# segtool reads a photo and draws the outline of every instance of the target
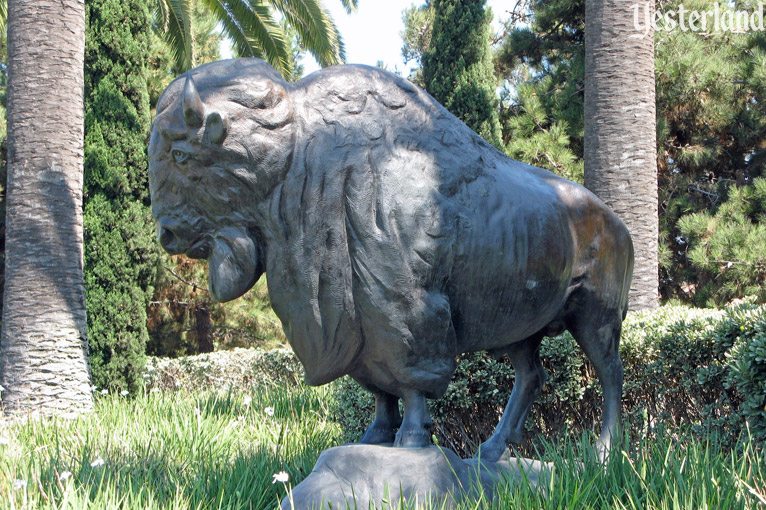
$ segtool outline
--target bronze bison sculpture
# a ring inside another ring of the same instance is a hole
[[[542,338],[569,330],[592,363],[601,382],[605,401],[599,446],[606,449],[619,424],[623,371],[618,348],[632,274],[633,247],[625,225],[599,199],[582,187],[549,172],[507,158],[411,82],[376,68],[349,65],[324,69],[289,84],[269,65],[259,59],[237,59],[206,64],[173,81],[160,98],[149,145],[151,201],[161,245],[169,252],[209,261],[209,291],[216,301],[229,301],[242,295],[266,272],[271,303],[311,385],[319,385],[348,374],[375,395],[375,418],[360,442],[418,448],[430,444],[430,419],[425,400],[444,394],[461,352],[482,351],[509,356],[517,375],[508,405],[492,437],[479,448],[483,460],[498,460],[509,442],[520,441],[526,417],[546,378],[538,353]]]

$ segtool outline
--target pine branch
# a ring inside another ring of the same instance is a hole
[[[179,280],[184,283],[194,288],[194,290],[201,290],[209,293],[208,289],[199,285],[194,282],[189,282],[179,275],[174,271],[168,267],[164,266],[164,268]]]
[[[192,305],[191,303],[187,302],[172,300],[166,300],[162,301],[151,301],[148,303],[150,306],[173,305],[175,305],[187,307],[191,307]]]
[[[752,268],[762,269],[766,268],[766,263],[758,262],[744,262],[740,261],[720,260],[714,260],[710,263],[717,264],[722,264],[729,268],[736,265],[743,266],[754,267]]]

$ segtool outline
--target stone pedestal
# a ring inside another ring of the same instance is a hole
[[[311,474],[293,489],[291,495],[282,501],[281,510],[359,509],[368,510],[372,502],[377,509],[395,507],[400,500],[423,502],[430,500],[441,504],[446,502],[444,508],[448,508],[468,495],[483,491],[491,499],[496,483],[506,480],[517,483],[524,476],[535,485],[550,472],[549,466],[539,461],[511,458],[495,463],[479,462],[475,459],[461,460],[453,451],[433,446],[420,449],[409,449],[355,444],[336,447],[322,452]]]

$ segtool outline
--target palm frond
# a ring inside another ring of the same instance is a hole
[[[342,3],[347,13],[350,14],[358,9],[358,0],[341,0]]]
[[[336,26],[329,13],[322,5],[319,0],[269,0],[272,5],[283,14],[288,23],[296,29],[303,45],[315,58],[322,67],[341,63],[345,61],[345,48]],[[343,3],[350,1],[355,5],[357,0],[347,0]]]
[[[157,0],[154,15],[154,27],[160,37],[167,42],[176,66],[179,70],[184,71],[192,68],[194,64],[191,26],[192,10],[191,0]]]
[[[247,54],[247,48],[249,44],[246,35],[243,30],[227,9],[224,1],[216,0],[202,0],[210,11],[221,24],[224,33],[231,41],[238,54]],[[262,52],[255,55],[259,58],[263,58]]]
[[[223,31],[231,40],[238,55],[256,57],[265,59],[284,76],[290,76],[291,72],[290,48],[283,29],[274,19],[273,14],[269,6],[257,0],[203,0],[205,4],[222,24]]]
[[[7,0],[0,0],[0,33],[6,28],[7,18]]]

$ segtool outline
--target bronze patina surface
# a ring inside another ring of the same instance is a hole
[[[514,161],[492,147],[420,89],[404,79],[376,68],[349,65],[324,69],[290,85],[265,62],[255,59],[237,59],[204,65],[175,80],[160,98],[149,147],[151,197],[161,243],[168,252],[209,260],[211,297],[222,302],[242,295],[266,272],[271,302],[311,384],[323,384],[347,373],[375,394],[376,414],[361,442],[419,448],[431,444],[426,398],[440,397],[446,389],[460,353],[483,350],[511,357],[517,380],[503,416],[493,436],[480,448],[483,461],[498,460],[508,443],[520,440],[527,413],[546,379],[539,356],[540,339],[569,329],[595,367],[604,390],[604,423],[599,442],[605,448],[618,426],[623,375],[618,347],[633,267],[633,245],[624,224],[591,192],[550,172]],[[400,416],[398,400],[403,399],[404,415]]]

